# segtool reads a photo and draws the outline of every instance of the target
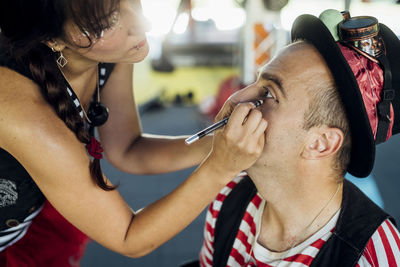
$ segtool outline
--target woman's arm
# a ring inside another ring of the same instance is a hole
[[[225,129],[216,131],[212,149],[208,156],[191,176],[168,195],[145,208],[136,214],[132,220],[134,213],[116,190],[104,191],[95,184],[90,176],[89,167],[89,160],[84,146],[56,115],[50,106],[42,98],[38,88],[32,82],[20,77],[15,78],[24,82],[9,82],[13,77],[11,71],[4,76],[4,72],[0,70],[0,146],[9,152],[24,166],[51,204],[70,222],[86,234],[104,246],[127,256],[138,257],[150,252],[174,236],[190,223],[204,208],[227,182],[242,170],[248,168],[259,156],[263,148],[266,124],[259,111],[251,110],[252,104],[239,105],[233,112]],[[249,113],[246,123],[242,123]]]
[[[115,166],[121,170],[132,173],[141,174],[149,174],[170,172],[189,167],[199,164],[210,151],[212,138],[211,136],[204,138],[200,141],[188,147],[183,140],[187,137],[181,136],[174,137],[146,134],[143,135],[133,93],[133,64],[117,64],[114,69],[101,94],[102,102],[109,107],[110,111],[109,118],[105,125],[99,128],[99,132],[101,140],[107,159]],[[138,90],[146,90],[146,88],[142,88]]]

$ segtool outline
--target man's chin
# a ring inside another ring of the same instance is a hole
[[[249,167],[246,171],[249,170],[253,170],[263,168],[265,168],[265,164],[263,164],[263,162],[259,157],[253,164],[253,165]]]

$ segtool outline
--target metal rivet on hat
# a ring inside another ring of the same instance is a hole
[[[36,209],[36,206],[32,206],[29,210],[29,214],[33,213]]]
[[[9,219],[6,221],[6,225],[10,228],[18,226],[20,223],[18,220],[14,219]]]

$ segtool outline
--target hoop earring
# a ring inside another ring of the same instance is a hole
[[[68,63],[68,61],[63,55],[61,51],[59,52],[60,54],[56,61],[58,65],[62,68]]]

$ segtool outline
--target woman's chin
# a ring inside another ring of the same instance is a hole
[[[148,56],[149,52],[149,48],[146,44],[146,46],[141,48],[140,49],[135,51],[133,54],[122,59],[124,63],[138,63],[142,61]]]

